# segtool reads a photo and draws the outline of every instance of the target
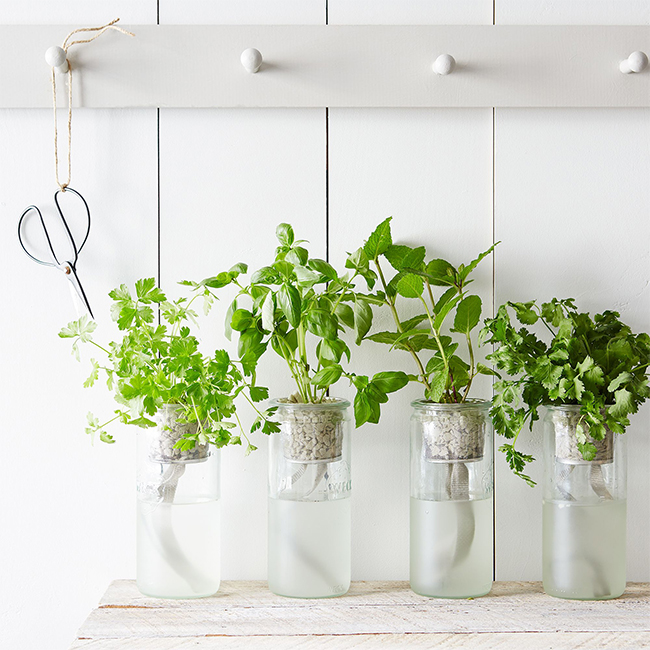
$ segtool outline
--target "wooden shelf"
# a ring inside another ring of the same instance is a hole
[[[428,599],[413,593],[405,582],[355,582],[345,597],[320,600],[303,600],[282,598],[269,592],[265,582],[235,581],[223,582],[219,594],[207,599],[176,601],[152,599],[139,594],[134,581],[118,580],[111,584],[99,605],[83,624],[71,649],[114,650],[231,649],[240,648],[269,650],[327,648],[446,648],[481,649],[488,648],[538,650],[580,648],[614,648],[620,650],[650,646],[650,583],[630,583],[622,598],[608,601],[573,601],[556,599],[545,595],[538,582],[496,582],[490,596],[469,600]]]
[[[618,64],[636,50],[650,52],[650,26],[494,26],[490,25],[404,26],[226,26],[222,25],[136,26],[123,26],[135,33],[135,38],[110,33],[88,45],[70,49],[70,60],[76,73],[74,101],[77,106],[96,108],[141,107],[632,107],[650,106],[650,69],[637,74],[622,74]],[[0,54],[9,64],[0,67],[0,108],[44,108],[52,106],[50,72],[43,55],[50,46],[60,44],[72,26],[7,26],[0,26]],[[257,75],[244,71],[239,56],[247,48],[258,48],[265,60]],[[445,77],[433,73],[432,64],[440,54],[451,54],[457,61],[457,69]],[[63,77],[59,84],[62,106],[66,90]]]

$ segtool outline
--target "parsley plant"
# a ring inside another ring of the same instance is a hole
[[[496,318],[486,320],[480,339],[497,347],[489,357],[497,368],[517,378],[497,381],[491,415],[497,432],[512,441],[501,446],[511,469],[531,486],[535,484],[523,471],[534,458],[515,449],[515,444],[526,422],[531,426],[539,419],[538,410],[544,404],[556,405],[569,404],[580,405],[580,420],[577,428],[578,446],[585,460],[593,460],[597,448],[588,440],[587,433],[595,440],[603,440],[607,429],[621,435],[629,424],[629,418],[650,395],[647,372],[650,361],[650,337],[645,333],[634,335],[630,328],[619,320],[620,313],[608,310],[591,318],[589,314],[579,312],[573,299],[554,299],[540,306],[535,302],[509,302],[499,307]],[[546,343],[524,327],[517,328],[511,320],[510,310],[522,326],[541,322],[550,335],[550,342]]]
[[[100,372],[105,374],[107,386],[120,406],[113,417],[103,423],[89,412],[86,432],[93,436],[98,433],[102,442],[111,443],[115,440],[106,430],[107,425],[116,420],[141,427],[152,427],[157,424],[151,419],[164,404],[178,405],[181,410],[180,421],[199,423],[196,433],[186,435],[175,444],[178,449],[192,449],[196,443],[210,443],[220,447],[230,444],[241,444],[241,437],[231,432],[237,427],[247,442],[247,454],[256,449],[246,435],[235,410],[234,399],[241,393],[252,404],[268,398],[268,390],[245,380],[244,375],[224,350],[218,350],[211,356],[205,356],[199,349],[199,342],[188,327],[197,317],[191,306],[200,293],[189,299],[183,297],[175,301],[168,301],[164,293],[156,286],[153,277],[136,281],[134,297],[124,283],[109,294],[113,301],[111,315],[122,335],[122,339],[103,346],[92,339],[96,324],[85,316],[59,331],[59,337],[73,339],[73,352],[79,360],[79,343],[90,344],[103,354],[103,362],[92,359],[92,371],[84,386],[90,387],[98,380]],[[255,408],[267,433],[277,426],[265,419],[268,414]],[[154,308],[160,308],[161,324],[156,323]]]

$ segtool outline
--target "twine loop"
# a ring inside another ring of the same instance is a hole
[[[66,59],[68,66],[68,112],[67,129],[68,133],[67,172],[67,179],[64,183],[60,182],[59,175],[57,112],[56,79],[56,73],[53,66],[51,73],[53,100],[54,122],[54,142],[55,174],[56,182],[60,189],[64,192],[65,188],[69,186],[71,178],[71,144],[72,122],[72,66],[67,56],[69,49],[74,45],[89,43],[98,38],[104,33],[109,30],[114,30],[126,35],[133,37],[133,33],[116,26],[116,23],[121,19],[117,18],[105,25],[97,27],[79,28],[74,30],[67,35],[63,42],[62,47],[66,54]],[[96,32],[92,37],[86,39],[70,40],[75,34],[82,33],[91,33]]]

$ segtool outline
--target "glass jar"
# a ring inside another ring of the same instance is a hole
[[[490,401],[470,401],[458,404],[440,404],[419,400],[412,403],[411,434],[410,563],[410,584],[413,591],[424,596],[446,598],[465,598],[485,595],[491,590],[493,575],[493,432],[489,413]]]
[[[178,423],[179,409],[176,405],[164,405],[156,415],[157,427],[139,430],[137,441],[137,586],[142,593],[153,597],[182,599],[210,596],[219,590],[220,581],[220,451],[212,445],[197,445],[192,449],[184,451],[173,447],[183,434],[196,432],[197,423]]]
[[[279,595],[292,597],[313,598],[340,596],[349,590],[351,575],[351,524],[350,419],[348,413],[349,401],[327,397],[321,404],[300,404],[274,399],[272,405],[278,407],[275,418],[282,431],[271,435],[269,459],[268,542],[268,581],[270,590]]]
[[[581,418],[579,404],[547,407],[544,440],[543,544],[543,588],[549,595],[569,599],[592,600],[617,598],[625,591],[626,577],[626,468],[625,437],[607,430],[603,440],[599,441],[590,438],[588,426],[584,425],[583,433],[597,448],[596,457],[590,461],[584,460],[578,448],[577,428]]]

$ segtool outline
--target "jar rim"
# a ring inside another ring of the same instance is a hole
[[[578,404],[570,404],[561,404],[557,405],[553,404],[545,404],[544,407],[549,410],[554,411],[580,411],[582,405]]]
[[[412,402],[411,403],[412,408],[422,410],[439,410],[443,411],[466,410],[470,410],[480,408],[489,408],[492,404],[492,400],[470,399],[460,403],[438,403],[423,399],[419,399]]]
[[[311,409],[317,410],[322,409],[338,409],[343,410],[348,408],[352,404],[348,400],[341,398],[329,398],[334,401],[318,403],[309,403],[287,402],[281,400],[286,398],[274,398],[269,401],[269,406],[293,409],[298,409],[302,410]]]
[[[542,405],[548,410],[555,411],[573,411],[578,412],[582,408],[582,404],[561,404],[557,405],[551,404],[546,404]],[[606,404],[604,408],[610,408],[614,404]]]

